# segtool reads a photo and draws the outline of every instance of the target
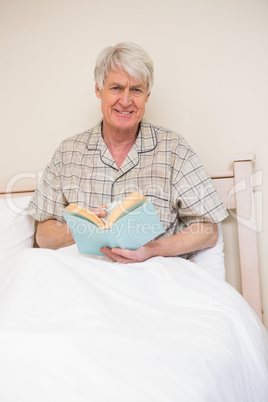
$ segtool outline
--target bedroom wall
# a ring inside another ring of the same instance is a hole
[[[94,94],[93,70],[97,53],[105,46],[122,41],[132,41],[140,44],[149,52],[155,63],[155,84],[146,113],[147,120],[175,129],[184,135],[200,156],[208,171],[231,169],[230,154],[256,153],[255,170],[258,174],[257,200],[259,223],[259,252],[265,322],[268,327],[268,272],[266,268],[267,218],[268,186],[267,141],[268,117],[268,4],[266,0],[135,0],[97,0],[0,0],[1,84],[1,131],[0,186],[4,186],[12,179],[18,184],[32,183],[50,159],[54,150],[62,139],[91,127],[100,119],[99,101]],[[233,232],[235,228],[234,220],[231,216],[224,226],[227,253],[226,260],[229,281],[239,289],[239,277],[235,268],[238,262],[237,249]]]

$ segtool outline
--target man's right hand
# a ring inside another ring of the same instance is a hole
[[[39,247],[43,248],[56,249],[69,246],[75,243],[72,235],[67,223],[62,223],[56,220],[51,219],[43,222],[38,222],[36,233],[36,241]],[[104,206],[90,210],[101,218],[105,218],[107,215],[106,205],[102,205]]]

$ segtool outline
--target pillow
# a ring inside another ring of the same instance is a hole
[[[0,199],[0,243],[1,247],[0,258],[0,265],[6,262],[19,251],[26,248],[33,247],[35,228],[35,220],[30,216],[25,214],[24,210],[31,198],[31,196],[24,196],[26,197],[21,197],[6,199]]]
[[[225,274],[224,251],[224,244],[223,240],[222,227],[221,223],[218,223],[218,239],[216,244],[214,247],[201,250],[196,253],[195,258],[195,263],[197,264],[218,277],[223,280],[225,280]]]

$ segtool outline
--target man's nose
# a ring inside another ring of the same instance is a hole
[[[121,94],[120,101],[122,105],[122,106],[126,107],[130,105],[131,105],[132,101],[132,95],[130,91],[126,88]]]

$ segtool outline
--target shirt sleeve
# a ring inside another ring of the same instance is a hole
[[[218,223],[225,219],[228,215],[223,203],[220,199],[211,179],[205,170],[197,154],[188,146],[183,147],[183,157],[179,157],[178,160],[179,165],[177,168],[175,175],[175,179],[173,182],[173,193],[175,194],[174,201],[178,216],[179,221],[182,223],[182,226],[186,227],[193,223],[200,222],[207,222]]]
[[[43,176],[27,208],[27,213],[33,217],[37,221],[44,221],[54,219],[64,223],[64,219],[62,215],[64,209],[68,204],[66,199],[62,190],[61,181],[61,171],[62,167],[61,152],[59,147],[55,153],[50,163],[45,169]]]

